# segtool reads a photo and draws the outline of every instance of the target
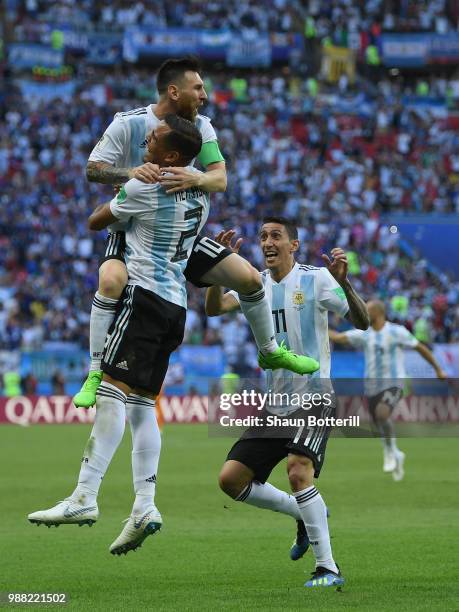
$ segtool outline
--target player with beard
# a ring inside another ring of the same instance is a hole
[[[127,416],[132,436],[132,470],[135,498],[131,513],[121,533],[109,548],[112,554],[119,555],[138,548],[148,536],[161,529],[162,518],[155,504],[156,487],[161,440],[155,414],[155,401],[165,377],[170,355],[182,342],[185,324],[187,301],[184,270],[193,246],[194,234],[190,231],[197,222],[200,229],[207,220],[210,204],[209,194],[200,190],[188,190],[180,195],[168,193],[159,183],[147,184],[134,178],[128,181],[113,200],[98,207],[89,218],[89,229],[99,230],[117,221],[129,221],[126,233],[126,259],[129,281],[118,304],[117,309],[104,350],[102,363],[103,379],[97,391],[95,422],[83,456],[77,486],[69,497],[53,507],[29,514],[29,520],[38,525],[93,524],[99,517],[97,500],[102,480],[123,437]],[[199,152],[202,145],[202,135],[192,122],[172,114],[166,116],[147,138],[145,160],[161,164],[172,163],[185,168]]]
[[[226,191],[226,173],[224,159],[219,149],[216,134],[209,119],[198,112],[207,99],[197,60],[193,58],[171,59],[163,63],[157,74],[158,103],[117,114],[90,155],[87,167],[87,176],[90,181],[119,185],[134,177],[145,183],[159,183],[170,193],[191,193],[195,190],[210,192]],[[286,368],[301,373],[313,372],[319,366],[314,360],[294,354],[276,342],[269,305],[266,299],[260,274],[245,260],[206,236],[197,236],[185,273],[186,279],[200,288],[219,283],[238,292],[242,310],[250,325],[264,363],[273,369]],[[90,407],[95,403],[97,389],[102,377],[101,358],[108,330],[113,319],[117,302],[128,280],[125,262],[125,227],[117,225],[110,228],[106,252],[99,271],[99,287],[92,304],[90,324],[90,363],[89,374],[81,390],[74,397],[75,406]],[[143,162],[147,134],[153,131],[169,112],[193,121],[201,133],[203,145],[197,158],[206,171],[197,173],[194,169],[173,166],[161,169],[157,164]],[[196,223],[194,237],[200,224]]]

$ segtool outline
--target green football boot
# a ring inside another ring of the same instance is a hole
[[[282,342],[279,348],[274,353],[266,354],[258,353],[258,363],[261,368],[274,370],[279,369],[286,369],[301,375],[310,374],[318,370],[320,366],[319,363],[315,359],[301,355],[298,355],[286,347],[284,342]]]
[[[94,370],[89,372],[87,378],[79,392],[73,397],[73,404],[77,407],[89,408],[96,404],[96,393],[98,388],[101,383],[103,372],[100,370]]]

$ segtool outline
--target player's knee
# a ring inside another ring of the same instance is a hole
[[[234,499],[238,497],[247,485],[248,484],[243,481],[233,472],[225,468],[225,465],[221,471],[219,475],[219,485],[222,491],[229,496]]]
[[[289,455],[288,459],[287,468],[290,485],[293,491],[299,491],[313,484],[314,472],[314,466],[312,460],[308,457],[297,455]]]
[[[121,296],[123,290],[128,281],[126,266],[121,262],[117,260],[111,260],[104,263],[101,267],[99,273],[99,292],[106,297],[117,299]]]
[[[391,414],[391,407],[384,403],[379,403],[376,407],[374,412],[374,416],[377,423],[382,423],[390,418]]]
[[[291,488],[293,491],[297,491],[301,490],[307,486],[308,486],[309,482],[306,482],[307,480],[303,471],[300,466],[296,466],[289,471],[288,476]]]
[[[234,499],[238,496],[240,492],[238,491],[237,482],[223,469],[219,475],[219,485],[221,490],[226,494]]]
[[[121,295],[122,292],[125,285],[120,277],[114,276],[101,276],[99,284],[99,293],[106,297],[114,299],[118,299]]]
[[[244,295],[248,295],[262,289],[263,285],[260,273],[250,264],[246,262],[247,264],[244,269],[244,273],[241,276],[238,292]]]

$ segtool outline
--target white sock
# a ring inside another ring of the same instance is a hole
[[[332,555],[327,516],[327,509],[322,497],[318,491],[313,485],[293,494],[295,498],[309,538],[316,561],[316,567],[321,566],[338,573],[338,569]]]
[[[241,501],[260,508],[267,509],[289,515],[296,520],[302,520],[295,497],[267,483],[262,484],[253,480],[240,494],[235,501]]]
[[[121,390],[107,382],[102,382],[97,390],[96,413],[94,425],[89,439],[85,448],[77,486],[71,496],[86,506],[95,502],[102,481],[114,454],[122,439],[125,426],[125,408],[126,396]]]
[[[92,305],[90,319],[90,355],[91,359],[90,364],[90,371],[101,369],[101,359],[107,334],[115,314],[116,305],[118,300],[106,297],[96,291]]]
[[[278,344],[275,338],[274,326],[271,308],[267,299],[264,288],[263,288],[249,295],[238,294],[241,309],[247,320],[250,326],[259,350],[263,353],[271,353],[279,348]]]
[[[155,401],[136,394],[130,394],[127,400],[126,407],[127,415],[131,430],[133,447],[132,456],[132,466],[134,489],[136,496],[132,512],[135,515],[141,514],[154,504],[156,482],[161,446],[161,437],[156,417]]]
[[[381,438],[385,449],[386,449],[390,452],[397,453],[398,449],[397,447],[394,427],[391,419],[388,419],[380,423]]]

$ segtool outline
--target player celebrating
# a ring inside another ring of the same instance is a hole
[[[341,333],[329,329],[330,340],[340,344],[348,344],[355,348],[363,348],[365,359],[365,378],[369,379],[366,384],[366,392],[369,397],[369,413],[380,432],[384,451],[383,472],[392,473],[394,481],[403,480],[405,454],[398,449],[391,415],[403,393],[400,384],[406,376],[403,353],[403,348],[414,348],[434,369],[439,379],[447,378],[430,350],[413,336],[405,327],[387,321],[384,303],[378,300],[368,302],[368,309],[371,327],[366,331],[354,330]]]
[[[111,553],[119,555],[139,547],[147,536],[161,529],[162,520],[154,501],[161,440],[155,414],[155,401],[165,377],[170,355],[182,342],[186,315],[186,293],[184,271],[192,247],[196,229],[200,230],[207,218],[209,210],[209,195],[197,188],[169,195],[159,183],[147,184],[134,178],[130,180],[111,202],[98,207],[89,219],[89,228],[99,230],[116,221],[130,221],[126,234],[127,244],[126,259],[129,281],[118,304],[115,318],[111,326],[102,361],[103,379],[97,391],[97,410],[93,429],[85,450],[77,486],[71,496],[51,509],[32,513],[28,517],[32,523],[54,525],[70,523],[91,524],[98,519],[97,497],[102,479],[123,436],[126,414],[131,428],[133,444],[132,463],[135,499],[131,514],[122,532],[110,547]],[[201,134],[194,124],[175,115],[168,115],[158,125],[147,140],[146,161],[160,165],[186,166],[196,156],[202,145]]]
[[[305,552],[311,542],[316,560],[316,567],[312,577],[304,586],[341,586],[345,582],[332,556],[325,503],[312,481],[320,475],[330,428],[315,429],[311,431],[300,428],[291,439],[260,436],[260,431],[247,430],[231,449],[220,473],[220,485],[223,491],[236,500],[289,515],[298,520],[298,535],[291,552],[291,559],[299,559]],[[261,274],[276,323],[276,336],[294,350],[307,351],[320,362],[320,368],[306,384],[294,374],[286,371],[268,372],[267,388],[277,393],[291,393],[296,383],[296,389],[304,389],[318,379],[328,379],[330,375],[330,358],[328,342],[328,310],[332,311],[348,318],[355,326],[364,329],[369,325],[365,304],[355,292],[347,277],[347,259],[342,249],[332,249],[332,260],[323,255],[326,267],[318,268],[296,263],[294,256],[299,247],[297,228],[288,220],[281,217],[266,217],[261,228],[260,243],[268,269]],[[211,287],[206,293],[206,312],[210,317],[239,309],[239,300],[234,292],[223,293],[221,287]],[[286,457],[288,475],[293,496],[272,486],[266,482],[273,468]],[[272,413],[289,414],[293,410],[284,406],[272,408]],[[233,237],[234,231],[219,237],[228,244]],[[233,248],[239,249],[240,239]]]
[[[217,137],[209,119],[197,112],[207,99],[198,62],[191,58],[164,61],[158,72],[157,81],[159,100],[157,104],[123,113],[118,113],[90,155],[87,167],[88,180],[121,185],[133,177],[147,183],[160,182],[170,193],[197,188],[206,192],[224,191],[226,187],[225,163],[218,146]],[[239,292],[241,308],[249,323],[266,364],[272,368],[285,368],[304,373],[312,372],[318,366],[313,360],[290,353],[276,343],[270,309],[265,297],[260,274],[245,260],[206,237],[197,237],[185,274],[187,280],[199,287],[220,284]],[[124,231],[112,231],[109,235],[106,253],[99,272],[99,287],[92,304],[90,324],[90,372],[80,392],[74,396],[75,406],[86,407],[94,406],[96,392],[102,376],[101,357],[108,329],[113,319],[117,302],[127,281],[125,261]],[[206,172],[194,172],[192,168],[172,166],[164,174],[158,164],[142,161],[147,136],[167,113],[175,113],[195,122],[202,135],[203,145],[198,157]],[[191,230],[196,237],[198,224]]]

